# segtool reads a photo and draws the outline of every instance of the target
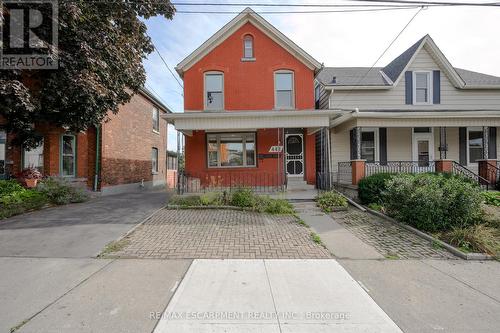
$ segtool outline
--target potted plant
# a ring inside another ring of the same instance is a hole
[[[39,170],[36,170],[38,169],[32,167],[28,167],[28,168],[23,169],[19,174],[17,178],[23,183],[24,183],[27,188],[32,188],[36,187],[38,180],[43,178],[41,177],[43,177]]]

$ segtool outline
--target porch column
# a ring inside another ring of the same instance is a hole
[[[483,137],[482,141],[483,145],[483,158],[484,160],[488,160],[489,158],[489,127],[483,127]]]
[[[445,160],[447,157],[448,146],[447,143],[447,138],[446,127],[440,127],[440,144],[438,149],[440,154],[440,160]]]
[[[494,159],[484,159],[476,161],[478,162],[478,172],[479,176],[487,180],[491,185],[495,185],[497,181],[497,161]]]
[[[445,173],[450,173],[452,172],[453,160],[447,159],[441,159],[435,161],[435,166],[436,172]]]
[[[366,160],[358,159],[351,161],[351,165],[352,171],[351,169],[352,175],[352,185],[357,185],[361,179],[365,178],[365,168]]]
[[[357,160],[361,160],[361,127],[356,127],[352,130],[354,130],[355,150],[356,154],[355,159]]]

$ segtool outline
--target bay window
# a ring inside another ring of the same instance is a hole
[[[219,134],[207,134],[207,148],[208,166],[212,168],[223,167],[252,167],[256,166],[256,156],[255,133],[223,133]]]

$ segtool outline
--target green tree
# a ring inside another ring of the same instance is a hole
[[[102,122],[109,111],[116,113],[120,105],[128,102],[133,94],[137,92],[145,83],[146,77],[142,62],[155,48],[146,32],[147,28],[141,18],[146,19],[160,15],[171,20],[176,10],[169,1],[146,0],[112,1],[59,0],[58,34],[59,38],[58,49],[52,49],[59,62],[58,70],[0,70],[0,118],[4,118],[6,130],[17,133],[17,143],[32,147],[40,139],[32,125],[35,122],[49,122],[76,132],[85,130]],[[5,9],[1,14],[5,17],[10,14]]]

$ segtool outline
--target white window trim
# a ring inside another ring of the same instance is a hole
[[[223,111],[225,108],[225,87],[224,83],[225,79],[224,76],[224,72],[220,71],[208,71],[203,73],[203,83],[204,81],[203,90],[204,110],[205,111]],[[222,76],[222,106],[221,110],[209,108],[207,106],[207,96],[206,83],[206,79],[207,75],[215,75],[213,74],[218,74]]]
[[[257,168],[257,150],[256,133],[252,132],[227,132],[225,133],[213,133],[207,134],[206,139],[206,145],[207,167],[211,169],[215,169],[238,168]],[[222,166],[221,163],[220,138],[221,134],[226,134],[228,133],[244,136],[249,134],[253,135],[254,149],[254,165],[247,165],[246,147],[246,138],[243,142],[243,166]],[[209,147],[209,139],[208,141],[209,136],[216,136],[217,142],[217,166],[210,166],[208,145]]]
[[[411,79],[413,80],[412,89],[413,105],[432,105],[433,103],[433,88],[432,71],[414,71],[412,74],[413,78]],[[416,99],[416,74],[427,74],[428,90],[428,101],[426,102],[417,102]]]
[[[274,72],[274,110],[295,110],[295,76],[293,71],[289,70],[278,70]],[[292,74],[292,106],[288,108],[278,108],[277,103],[277,98],[276,79],[276,75],[279,74]]]
[[[374,132],[374,142],[375,148],[374,146],[375,155],[374,157],[376,162],[380,160],[379,153],[379,128],[361,128],[361,132]]]
[[[76,140],[76,136],[72,134],[62,134],[60,138],[60,142],[61,146],[60,151],[60,173],[61,177],[68,178],[75,178],[76,176],[77,161]],[[72,142],[73,154],[73,173],[70,175],[63,175],[64,165],[64,156],[71,156],[69,155],[64,155],[63,138],[66,136],[71,137],[73,138]]]
[[[158,127],[157,125],[158,129],[156,129],[153,127],[152,131],[157,134],[160,134],[160,110],[158,108],[154,107],[153,110],[154,113],[155,111],[158,115],[157,121]]]
[[[466,148],[467,162],[467,166],[472,167],[477,167],[479,163],[475,162],[471,162],[470,159],[470,154],[469,137],[469,133],[470,131],[477,132],[483,132],[483,128],[481,127],[467,127],[466,142]],[[483,148],[484,150],[484,145]]]
[[[152,147],[151,153],[152,152],[154,151],[152,150],[156,150],[156,170],[153,169],[153,158],[151,158],[152,164],[152,174],[155,175],[159,173],[159,149],[156,147]]]

